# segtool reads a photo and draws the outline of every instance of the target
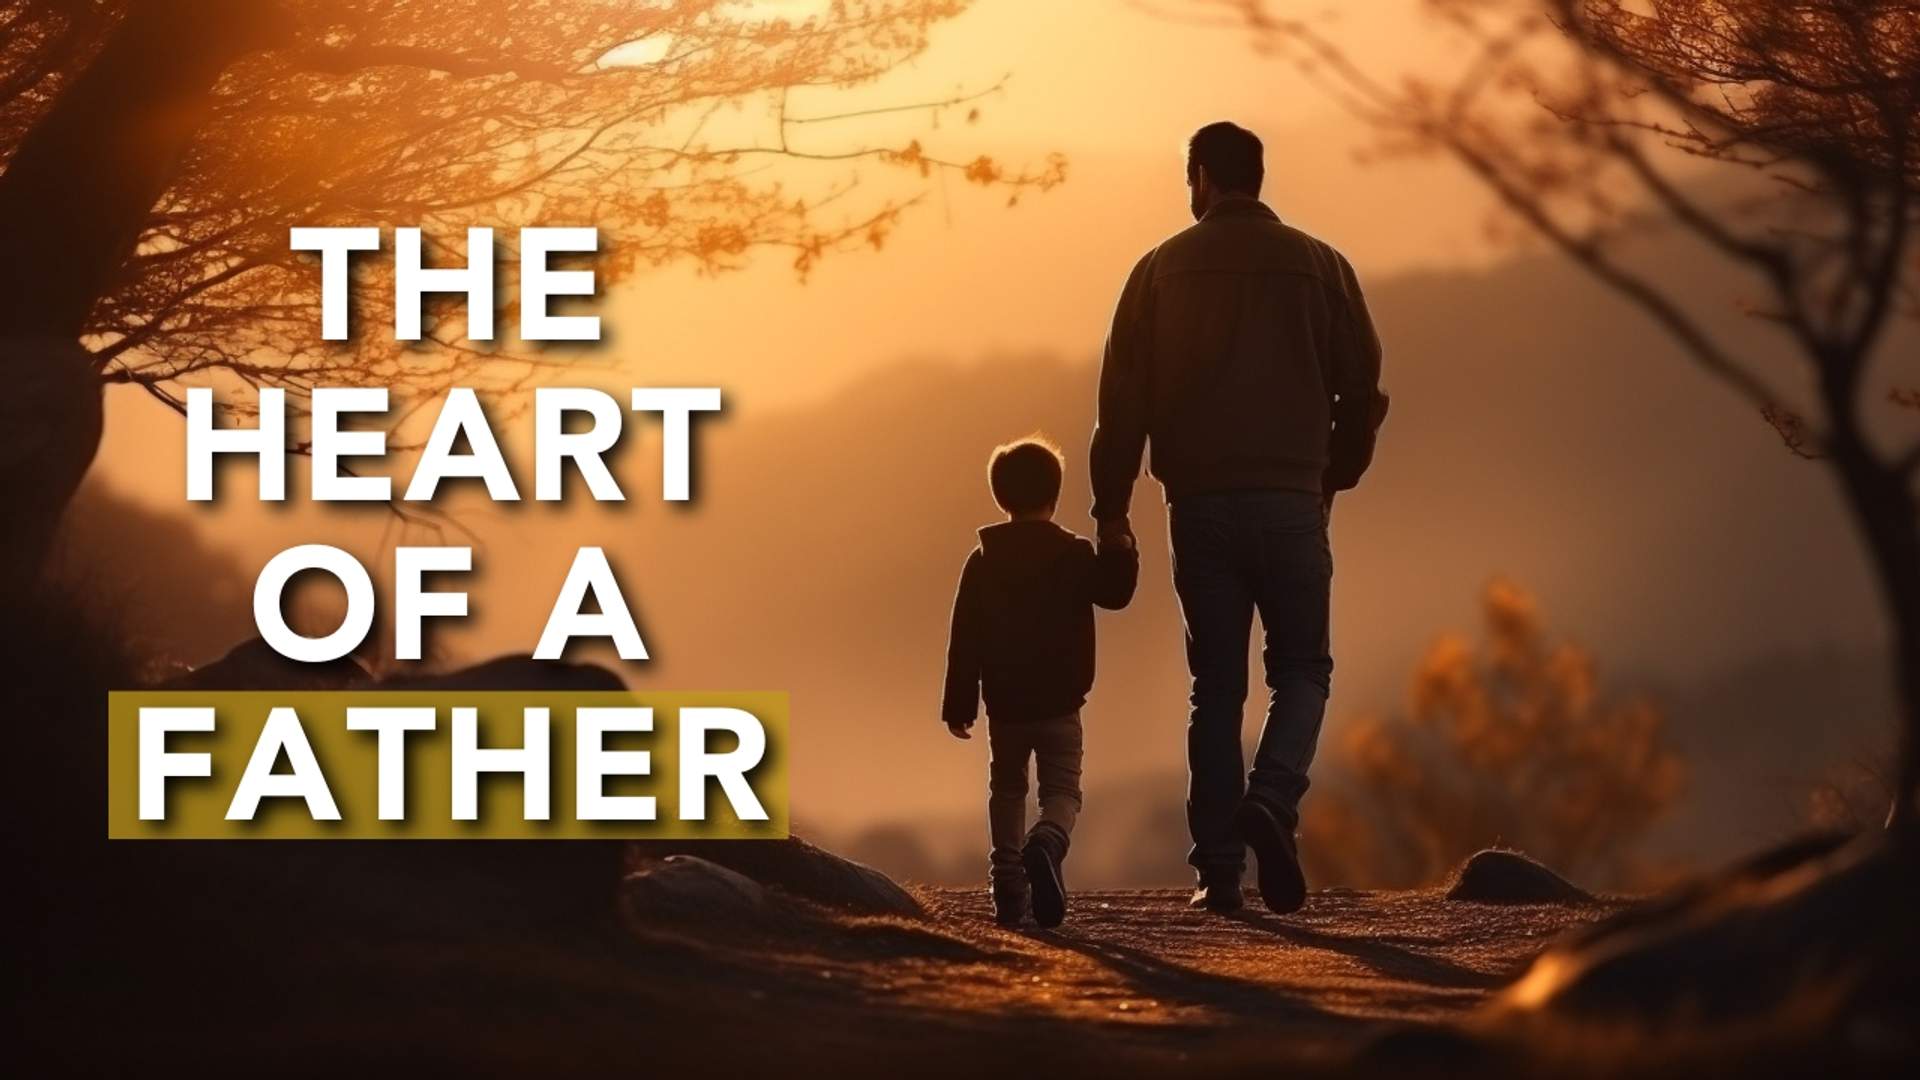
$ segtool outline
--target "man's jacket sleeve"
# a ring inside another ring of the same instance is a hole
[[[980,690],[982,621],[980,617],[981,571],[982,554],[977,550],[969,556],[963,569],[953,607],[941,715],[944,724],[972,724],[977,718]]]
[[[1370,465],[1374,452],[1378,427],[1385,415],[1386,397],[1379,392],[1382,361],[1382,347],[1354,271],[1346,259],[1339,260],[1341,280],[1335,296],[1332,363],[1333,423],[1329,462],[1323,489],[1329,493],[1353,488]]]
[[[1133,486],[1138,476],[1147,439],[1151,340],[1151,253],[1137,264],[1122,291],[1104,353],[1099,383],[1097,420],[1089,456],[1094,503],[1091,515],[1100,522],[1126,517],[1129,509]]]
[[[1139,557],[1137,548],[1117,543],[1101,543],[1093,556],[1091,599],[1096,606],[1111,610],[1121,610],[1129,604],[1137,588]]]

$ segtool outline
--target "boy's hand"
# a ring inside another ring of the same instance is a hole
[[[950,733],[954,738],[962,740],[971,740],[970,732],[973,725],[969,723],[949,723],[947,727]]]

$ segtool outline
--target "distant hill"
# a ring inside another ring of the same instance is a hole
[[[182,515],[152,510],[95,479],[87,481],[67,509],[53,550],[53,571],[77,604],[89,610],[104,629],[123,639],[136,655],[153,662],[196,665],[218,657],[235,643],[254,634],[250,569],[229,548],[210,542],[201,530]]]
[[[1711,866],[1779,842],[1809,827],[1810,796],[1816,784],[1852,779],[1891,760],[1894,733],[1887,672],[1874,654],[1824,651],[1773,655],[1684,684],[1640,680],[1668,712],[1671,740],[1691,767],[1680,805],[1647,836],[1640,860],[1653,874]],[[1079,888],[1134,888],[1178,885],[1187,881],[1184,762],[1175,758],[1150,771],[1088,776],[1087,803],[1072,851],[1072,879]],[[985,851],[980,807],[970,807],[933,819],[900,817],[812,832],[837,850],[908,880],[952,884],[974,881],[984,872]],[[1316,887],[1353,886],[1364,882],[1316,879]],[[1870,785],[1855,794],[1868,800],[1884,794]],[[1332,779],[1325,761],[1315,778],[1323,785]],[[1859,807],[1868,814],[1884,812],[1880,803]],[[1588,882],[1594,888],[1614,888],[1618,882]]]
[[[1412,659],[1436,631],[1471,627],[1477,587],[1505,573],[1539,593],[1555,626],[1593,649],[1621,688],[1701,686],[1766,657],[1832,650],[1871,671],[1880,625],[1862,562],[1823,471],[1784,452],[1772,430],[1679,356],[1647,322],[1555,258],[1524,258],[1486,272],[1417,275],[1373,283],[1394,406],[1374,473],[1335,509],[1337,663],[1332,716],[1399,704]],[[982,470],[995,443],[1039,429],[1059,439],[1071,457],[1061,523],[1087,530],[1083,449],[1092,424],[1092,364],[1033,355],[907,362],[806,409],[756,413],[747,401],[705,434],[699,506],[687,515],[652,515],[628,548],[656,658],[647,680],[658,685],[783,687],[794,692],[796,810],[832,828],[973,812],[984,782],[980,743],[952,745],[935,722],[942,650],[952,585],[976,527],[995,518]],[[1101,681],[1087,710],[1090,782],[1179,767],[1186,688],[1156,485],[1143,479],[1135,503],[1146,568],[1135,608],[1101,620]],[[1724,300],[1728,287],[1700,264],[1698,311],[1757,350],[1762,339]],[[1721,716],[1675,714],[1674,727],[1736,740],[1742,725]],[[1761,743],[1797,746],[1792,728],[1808,719],[1761,713],[1751,723],[1781,730]],[[1652,251],[1682,272],[1687,253]]]
[[[1788,455],[1767,425],[1682,359],[1644,319],[1557,259],[1526,256],[1482,272],[1424,273],[1369,282],[1395,402],[1373,474],[1335,508],[1335,685],[1331,724],[1359,710],[1398,707],[1413,660],[1437,631],[1473,628],[1479,586],[1501,573],[1535,591],[1555,628],[1593,649],[1613,686],[1655,690],[1694,761],[1697,797],[1660,843],[1680,851],[1724,851],[1767,820],[1753,778],[1809,775],[1875,741],[1884,721],[1879,614],[1854,540],[1821,468]],[[995,518],[982,473],[993,445],[1039,429],[1061,440],[1071,457],[1061,522],[1087,530],[1084,448],[1092,425],[1092,358],[1004,355],[976,360],[913,358],[803,408],[764,409],[741,387],[722,418],[701,424],[698,501],[684,510],[641,501],[616,516],[581,514],[578,532],[547,517],[488,507],[472,517],[491,537],[474,582],[477,629],[463,648],[529,647],[574,543],[610,543],[654,657],[637,679],[662,687],[788,689],[794,696],[795,813],[838,836],[895,823],[975,822],[984,785],[984,745],[952,743],[936,723],[940,669],[951,589],[977,527]],[[1115,803],[1155,804],[1128,777],[1177,791],[1187,688],[1156,485],[1143,479],[1135,503],[1146,568],[1134,608],[1101,620],[1100,681],[1088,709],[1089,836],[1137,818]],[[70,523],[102,577],[134,584],[127,617],[183,660],[204,660],[252,631],[246,606],[252,573],[300,522],[260,513],[210,547],[182,520],[100,493],[83,498]],[[1765,363],[1763,338],[1733,307],[1714,263],[1658,244],[1645,253],[1697,288],[1688,303]],[[625,468],[650,492],[655,458],[645,439]],[[787,363],[806,364],[809,344],[797,341]]]

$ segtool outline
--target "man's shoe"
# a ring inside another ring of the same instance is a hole
[[[1284,825],[1277,812],[1256,798],[1245,798],[1237,809],[1234,818],[1235,831],[1256,855],[1258,866],[1258,886],[1265,904],[1274,914],[1291,914],[1303,906],[1306,895],[1306,885],[1298,859],[1297,847],[1292,828]]]
[[[1002,887],[996,884],[992,889],[995,922],[1002,927],[1016,927],[1024,921],[1029,909],[1030,895],[1027,888]]]
[[[1031,892],[1031,910],[1036,923],[1042,928],[1051,929],[1060,925],[1066,914],[1066,893],[1060,867],[1068,845],[1067,835],[1051,823],[1041,822],[1029,834],[1021,857]]]
[[[1239,874],[1202,874],[1189,903],[1190,907],[1220,914],[1230,914],[1241,910],[1244,904]]]

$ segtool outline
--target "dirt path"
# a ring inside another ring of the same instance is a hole
[[[1607,914],[1606,906],[1526,905],[1511,907],[1448,902],[1437,892],[1315,894],[1304,911],[1283,920],[1261,911],[1257,900],[1235,920],[1189,910],[1185,892],[1097,892],[1074,897],[1070,920],[1055,932],[999,930],[979,889],[935,893],[938,914],[972,935],[1010,950],[1019,959],[944,971],[945,994],[999,1002],[1002,1009],[1142,1026],[1215,1026],[1295,1024],[1337,1033],[1376,1020],[1445,1020],[1470,1010],[1567,927]]]
[[[1068,922],[1056,932],[996,928],[983,889],[921,890],[931,918],[850,917],[799,904],[751,920],[720,912],[630,920],[618,934],[530,935],[515,927],[441,934],[436,913],[403,935],[387,916],[361,934],[263,934],[256,926],[231,938],[130,927],[148,959],[105,981],[82,953],[41,981],[35,1052],[79,1071],[110,1072],[177,1057],[260,1071],[370,1070],[383,1076],[404,1065],[526,1075],[787,1075],[1036,1076],[1225,1075],[1258,1070],[1342,1074],[1350,1053],[1391,1024],[1438,1022],[1465,1015],[1563,929],[1603,916],[1614,904],[1494,906],[1448,902],[1438,893],[1314,893],[1304,911],[1282,920],[1259,912],[1229,919],[1189,910],[1178,890],[1076,893]]]
[[[1012,932],[996,928],[981,890],[944,890],[933,894],[937,912],[969,936],[997,944],[1018,957],[943,972],[944,991],[1068,1018],[1144,1025],[1230,1026],[1251,1020],[1268,1026],[1285,1020],[1343,1029],[1346,1021],[1435,1021],[1457,1016],[1474,1007],[1563,930],[1612,910],[1606,905],[1482,905],[1447,902],[1438,892],[1379,893],[1317,892],[1303,911],[1283,919],[1260,910],[1256,899],[1239,917],[1225,918],[1187,908],[1185,891],[1096,892],[1074,896],[1070,920],[1057,931]]]
[[[995,927],[983,889],[925,889],[932,920],[851,919],[759,941],[730,942],[720,977],[711,939],[701,942],[697,963],[706,992],[727,994],[737,981],[759,1014],[780,1014],[808,1061],[877,1064],[910,1061],[922,1073],[965,1073],[1010,1060],[1025,1067],[1049,1060],[1071,1074],[1180,1065],[1199,1071],[1235,1071],[1255,1065],[1331,1065],[1390,1025],[1435,1023],[1466,1015],[1564,930],[1614,911],[1613,903],[1496,906],[1450,902],[1439,893],[1316,892],[1302,912],[1282,920],[1257,908],[1230,919],[1188,909],[1184,890],[1076,893],[1067,923],[1054,932]]]

